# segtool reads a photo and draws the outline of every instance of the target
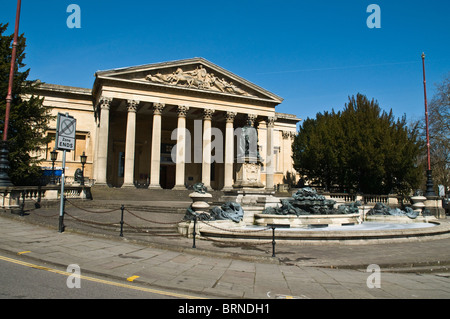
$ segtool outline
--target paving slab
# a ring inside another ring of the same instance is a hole
[[[16,254],[17,258],[27,258],[63,267],[73,263],[79,264],[83,272],[100,274],[123,280],[131,276],[139,276],[136,281],[143,284],[174,289],[221,298],[281,298],[285,297],[312,298],[336,298],[340,299],[357,298],[450,298],[450,277],[432,274],[403,274],[383,272],[383,266],[381,268],[380,288],[370,288],[366,285],[369,274],[365,269],[369,263],[378,263],[382,265],[392,265],[415,263],[432,263],[448,260],[450,240],[437,240],[411,244],[397,244],[392,247],[381,245],[346,247],[283,246],[279,254],[290,261],[268,256],[261,258],[260,254],[266,254],[261,249],[247,250],[237,247],[224,248],[207,242],[199,241],[199,246],[205,246],[197,251],[191,248],[183,249],[179,244],[190,244],[189,240],[181,238],[141,242],[124,238],[112,238],[108,236],[67,230],[63,233],[58,233],[55,228],[27,222],[25,218],[10,217],[0,214],[0,223],[5,231],[0,233],[0,251]],[[22,251],[31,252],[17,256]]]

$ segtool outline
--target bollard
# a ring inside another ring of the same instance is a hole
[[[277,227],[273,226],[271,227],[272,229],[272,246],[273,250],[272,257],[276,257],[275,252],[275,244],[276,246],[275,237],[275,228]]]
[[[290,228],[290,225],[286,224],[287,225],[281,224],[267,224],[267,226],[272,228],[272,246],[273,250],[272,257],[276,257],[275,250],[275,244],[276,246],[275,237],[275,229],[278,228]]]
[[[121,205],[121,217],[120,226],[121,224],[120,229],[120,237],[123,237],[123,232],[124,216],[124,205]]]
[[[64,221],[65,203],[67,199],[66,198],[63,194],[62,196],[62,200],[59,219],[59,228],[58,232],[61,233],[63,233],[65,229]]]
[[[20,205],[20,211],[19,215],[22,216],[24,216],[25,200],[25,198],[26,194],[24,189],[22,192],[22,203]],[[19,202],[20,200],[20,194],[19,196]]]
[[[193,235],[193,244],[192,248],[196,248],[196,242],[195,244],[196,234],[196,228],[197,220],[197,216],[194,216],[194,220]]]

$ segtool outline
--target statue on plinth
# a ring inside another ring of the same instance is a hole
[[[257,116],[258,115],[247,115],[247,124],[239,130],[237,148],[237,154],[236,161],[238,165],[237,170],[236,182],[233,186],[237,188],[247,187],[254,188],[263,188],[264,186],[261,181],[261,173],[262,159],[259,153],[258,146],[258,136],[256,128],[254,126],[254,122]]]

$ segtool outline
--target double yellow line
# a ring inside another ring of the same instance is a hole
[[[107,285],[119,287],[151,293],[168,296],[177,298],[188,299],[201,299],[203,298],[183,294],[175,293],[137,286],[105,280],[87,276],[81,275],[80,276],[81,279],[99,283]],[[66,276],[70,276],[74,274],[73,273],[50,268],[37,265],[19,260],[10,258],[4,256],[0,256],[0,260],[9,262],[27,267],[46,271]]]

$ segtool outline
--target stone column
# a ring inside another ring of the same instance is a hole
[[[126,140],[125,149],[124,182],[122,187],[134,187],[134,175],[135,153],[135,147],[136,125],[136,115],[137,107],[140,101],[131,100],[127,100],[127,109],[128,113],[127,117]]]
[[[150,180],[149,188],[160,189],[160,170],[161,136],[161,115],[164,108],[166,104],[158,103],[153,103],[153,123],[152,136],[151,157]]]
[[[98,179],[98,155],[99,135],[99,130],[100,120],[98,116],[97,118],[98,111],[96,111],[96,116],[95,114],[96,119],[95,132],[95,147],[93,150],[94,154],[93,163],[93,177],[94,181],[97,181]]]
[[[202,182],[207,189],[211,189],[210,183],[211,175],[211,122],[214,110],[208,109],[204,109],[203,114],[203,145],[202,176]]]
[[[108,149],[109,127],[109,112],[112,98],[106,97],[101,97],[99,101],[100,107],[100,123],[97,150],[98,148],[97,162],[97,179],[96,184],[103,185],[107,185],[107,165]]]
[[[274,123],[277,117],[273,116],[269,116],[267,122],[267,147],[266,170],[266,189],[272,191],[274,190],[274,165],[273,161],[274,135]]]
[[[234,119],[237,113],[235,112],[227,112],[226,115],[225,141],[225,152],[224,175],[224,185],[223,189],[224,191],[233,189],[232,184],[233,186],[233,172],[234,150],[234,129],[233,122],[234,124]]]
[[[174,190],[182,190],[186,189],[185,184],[185,167],[186,145],[186,115],[190,107],[184,106],[178,106],[177,112],[178,114],[177,135],[176,154],[176,178],[175,183]]]

